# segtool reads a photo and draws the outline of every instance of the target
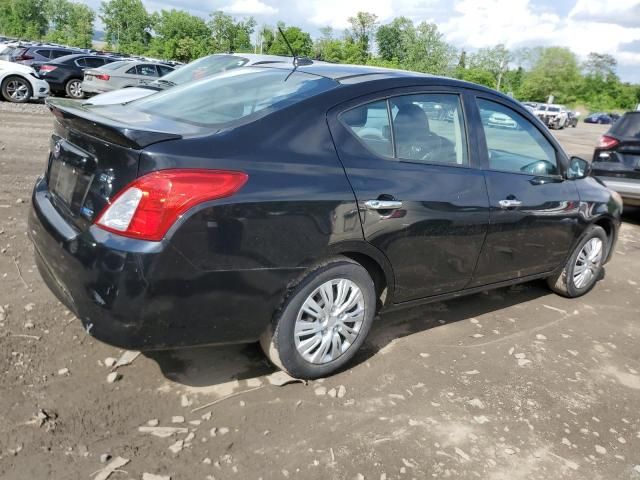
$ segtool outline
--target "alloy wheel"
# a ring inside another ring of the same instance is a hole
[[[6,86],[6,92],[9,97],[14,101],[19,102],[24,101],[28,97],[29,93],[29,87],[24,80],[16,79],[11,79]]]
[[[353,281],[346,279],[334,279],[324,283],[314,290],[305,300],[298,313],[294,329],[295,345],[298,352],[308,363],[319,364],[325,364],[333,361],[342,355],[352,346],[359,334],[365,318],[365,301],[361,290]]]
[[[69,83],[68,88],[70,96],[75,97],[73,98],[78,98],[82,97],[83,94],[82,89],[82,85],[80,81],[74,80]]]
[[[573,271],[573,281],[576,288],[580,289],[590,285],[596,275],[601,263],[603,251],[603,241],[599,238],[591,238],[582,248],[576,259]]]

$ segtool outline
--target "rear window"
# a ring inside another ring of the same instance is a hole
[[[640,139],[640,112],[636,113],[626,113],[612,126],[609,132],[617,136],[625,138],[636,138]]]
[[[193,82],[172,88],[130,103],[128,107],[147,113],[177,121],[204,127],[220,126],[242,119],[266,115],[336,87],[338,82],[324,77],[291,70],[264,68],[241,68],[197,82]]]
[[[116,61],[107,64],[100,68],[103,70],[115,70],[125,65],[130,65],[132,61]]]

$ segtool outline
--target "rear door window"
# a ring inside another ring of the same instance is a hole
[[[86,68],[87,66],[85,59],[86,58],[79,58],[74,61],[75,65],[82,68]]]
[[[141,64],[136,66],[136,71],[138,75],[150,77],[157,77],[158,75],[157,69],[156,69],[155,65],[143,64]]]
[[[394,97],[390,99],[396,155],[400,159],[428,163],[439,163],[461,165],[468,165],[468,156],[465,130],[460,97],[455,94],[449,94],[429,93]]]
[[[85,58],[85,63],[87,67],[91,68],[95,68],[100,67],[104,65],[104,59],[99,58],[95,58],[87,57],[89,58]]]
[[[53,59],[55,59],[60,57],[65,56],[71,53],[69,50],[61,50],[53,49],[55,50],[51,50],[51,54],[50,58]]]
[[[465,126],[460,97],[456,94],[425,93],[390,97],[388,100],[379,100],[347,110],[340,115],[341,122],[358,137],[364,146],[375,154],[388,157],[395,157],[399,160],[420,163],[430,163],[466,166],[469,162]]]
[[[34,52],[41,56],[47,58],[54,58],[56,57],[51,57],[52,51],[48,49],[39,49]]]

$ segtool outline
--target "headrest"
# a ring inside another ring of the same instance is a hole
[[[361,106],[347,111],[342,114],[342,119],[349,127],[356,128],[362,127],[366,124],[368,116],[368,108],[365,106]]]

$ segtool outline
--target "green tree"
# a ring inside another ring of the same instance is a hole
[[[434,23],[422,22],[416,27],[412,37],[408,39],[407,46],[407,55],[405,60],[401,64],[402,68],[411,69],[418,71],[439,75],[448,75],[452,73],[452,68],[457,57],[457,52],[455,48],[446,42]]]
[[[484,69],[471,67],[472,68],[464,68],[458,67],[454,74],[455,78],[482,85],[486,86],[490,88],[495,88],[496,84],[496,81],[492,73]]]
[[[153,28],[155,34],[150,44],[149,53],[153,56],[187,62],[205,55],[208,53],[211,34],[210,28],[202,18],[190,14],[184,11],[172,9],[153,14],[152,18],[154,27]]]
[[[48,24],[45,11],[46,9],[46,0],[4,0],[0,5],[0,31],[7,35],[25,39],[41,39],[46,33]]]
[[[84,48],[90,48],[92,44],[93,30],[93,26],[95,18],[95,13],[86,5],[66,0],[48,0],[46,7],[46,15],[49,20],[48,30],[46,35],[46,39],[53,42]]]
[[[258,35],[257,45],[260,53],[264,53],[268,52],[270,48],[274,41],[275,37],[274,32],[272,27],[264,25],[260,29]]]
[[[358,12],[355,16],[348,19],[351,27],[348,31],[348,35],[353,44],[357,45],[359,52],[359,58],[362,63],[366,62],[370,55],[370,42],[375,33],[377,26],[377,15],[367,12]]]
[[[255,30],[256,22],[252,17],[242,20],[237,20],[221,11],[216,11],[211,16],[211,21],[208,23],[212,33],[212,48],[214,52],[244,52],[252,50],[251,36]]]
[[[376,34],[376,40],[378,48],[378,53],[382,60],[389,62],[397,61],[401,62],[405,60],[407,51],[406,48],[410,39],[415,37],[415,28],[413,22],[405,17],[396,17],[389,24],[383,25],[378,28]]]
[[[481,49],[469,57],[468,64],[470,68],[479,69],[490,72],[494,78],[494,83],[493,88],[500,90],[504,74],[508,71],[509,64],[512,59],[511,54],[502,43],[494,47]]]
[[[313,42],[309,33],[303,31],[299,28],[293,26],[285,27],[281,25],[283,32],[294,51],[297,56],[311,56],[313,51]],[[277,32],[274,40],[268,51],[269,54],[278,55],[292,55],[287,45],[280,32]]]
[[[524,98],[534,101],[546,101],[549,95],[553,95],[557,103],[572,103],[576,101],[581,78],[577,59],[575,54],[565,47],[549,47],[540,49],[540,53],[531,70],[526,76],[522,83],[521,94]]]
[[[105,36],[108,46],[114,46],[120,51],[124,53],[140,54],[144,53],[147,49],[151,39],[152,18],[146,10],[141,0],[106,0],[102,2],[100,10],[101,12],[100,17],[105,26]]]

